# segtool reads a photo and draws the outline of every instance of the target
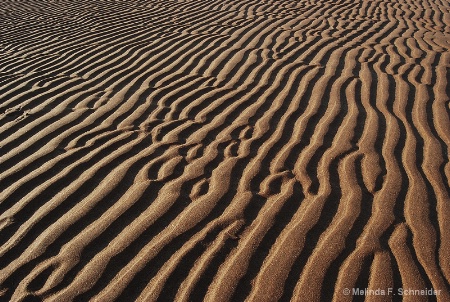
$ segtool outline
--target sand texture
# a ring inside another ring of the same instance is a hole
[[[450,301],[450,1],[438,0],[163,0],[136,1],[0,0],[0,301],[210,301],[372,301]],[[439,295],[384,296],[344,294],[345,288],[411,290],[438,289]]]

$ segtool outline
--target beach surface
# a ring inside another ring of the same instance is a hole
[[[260,301],[412,301],[450,301],[450,2],[438,0],[337,0],[198,0],[100,1],[0,0],[0,301]]]

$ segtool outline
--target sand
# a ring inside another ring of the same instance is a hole
[[[0,301],[360,301],[450,301],[450,2],[441,0],[339,0],[256,0],[42,1],[1,0],[0,5]]]

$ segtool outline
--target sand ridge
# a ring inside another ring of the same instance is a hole
[[[343,289],[437,289],[440,295],[403,296],[404,301],[450,301],[450,113],[450,2],[437,0],[315,1],[218,1],[214,0],[142,1],[31,1],[0,0],[0,301],[353,301]],[[398,296],[367,296],[367,301],[396,301]]]

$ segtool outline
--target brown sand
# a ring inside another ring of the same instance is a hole
[[[259,0],[37,1],[0,0],[0,301],[303,301],[353,301],[365,296],[345,295],[344,288],[367,290],[366,301],[450,301],[450,166],[449,159],[450,137],[450,2],[442,0],[357,1]],[[399,297],[398,289],[409,290],[436,289],[438,295],[412,294]],[[375,295],[368,291],[391,289],[398,295]]]

